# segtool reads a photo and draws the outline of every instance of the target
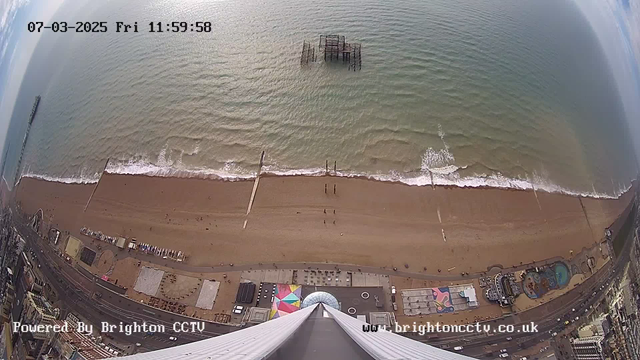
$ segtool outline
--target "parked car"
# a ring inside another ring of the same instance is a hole
[[[453,348],[455,351],[459,351],[463,350],[463,346],[457,346]]]
[[[509,354],[507,353],[503,353],[498,356],[501,358],[505,358],[509,357]]]
[[[392,294],[396,294],[396,288],[395,286],[391,286],[391,292]]]
[[[172,336],[168,338],[170,339],[168,340],[173,341],[177,341],[177,337]]]

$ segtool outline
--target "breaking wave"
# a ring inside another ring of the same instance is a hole
[[[125,162],[111,162],[106,166],[105,172],[113,174],[141,175],[167,177],[200,178],[217,178],[231,181],[238,180],[244,180],[254,178],[256,174],[244,171],[232,162],[227,162],[223,168],[217,170],[208,168],[201,167],[187,168],[183,166],[174,166],[172,162],[158,163],[154,163],[144,160],[133,160]]]
[[[444,147],[436,150],[431,147],[429,147],[422,156],[421,171],[430,171],[434,173],[445,174],[449,174],[459,170],[458,166],[454,165],[455,159],[444,139],[445,135],[440,124],[438,124],[438,134]]]
[[[534,186],[536,191],[542,191],[552,193],[560,193],[575,196],[598,198],[616,198],[630,189],[631,185],[621,185],[614,195],[593,190],[589,192],[572,190],[561,186],[539,176],[535,176],[531,179],[521,178],[510,178],[499,173],[487,174],[475,174],[471,176],[462,176],[456,171],[460,168],[451,164],[447,167],[437,168],[431,168],[431,172],[421,172],[417,174],[406,174],[395,172],[371,174],[345,171],[338,171],[336,175],[343,177],[356,177],[389,182],[398,182],[413,186],[454,186],[464,188],[476,188],[485,187],[509,189],[531,190]],[[197,168],[183,168],[171,166],[164,166],[141,160],[124,162],[110,162],[106,169],[106,173],[115,174],[139,175],[166,177],[219,179],[230,181],[249,180],[255,178],[257,169],[253,171],[246,170],[231,162],[227,162],[221,169]],[[265,165],[261,173],[276,176],[322,176],[326,174],[324,168],[290,169],[278,168],[272,165]],[[99,178],[99,173],[88,176],[66,177],[58,177],[31,173],[27,172],[22,176],[50,181],[73,184],[88,184],[97,182]]]
[[[99,174],[95,177],[84,178],[80,177],[59,177],[39,174],[29,173],[24,173],[20,178],[31,178],[53,182],[65,183],[70,184],[89,184],[96,183],[99,178]]]
[[[53,182],[65,183],[70,184],[89,184],[98,182],[100,176],[100,172],[90,171],[85,168],[78,174],[74,176],[54,176],[43,174],[39,174],[32,172],[30,167],[23,171],[20,178],[18,181],[18,184],[22,178],[25,177],[48,181]]]
[[[483,187],[507,189],[532,190],[565,194],[574,196],[615,199],[630,189],[631,185],[620,184],[614,194],[599,192],[593,187],[591,192],[570,190],[534,173],[531,178],[514,178],[505,176],[500,173],[485,174],[461,175],[459,171],[468,167],[455,165],[455,159],[444,139],[445,135],[439,124],[438,134],[443,144],[441,149],[428,148],[422,156],[420,171],[412,173],[389,172],[372,174],[346,171],[338,171],[335,175],[343,177],[356,177],[382,181],[402,183],[413,186],[454,186],[464,188],[479,188]],[[218,179],[229,181],[237,181],[255,179],[257,172],[257,165],[254,170],[246,169],[232,161],[228,161],[219,169],[186,166],[181,162],[185,151],[180,151],[174,161],[171,156],[173,152],[165,146],[153,162],[143,155],[127,160],[110,160],[104,170],[109,174],[139,175],[165,177]],[[326,176],[325,168],[288,169],[280,166],[273,159],[269,159],[270,164],[266,164],[262,167],[261,174],[280,176]],[[73,184],[85,184],[96,183],[100,177],[100,173],[94,173],[83,170],[78,176],[66,177],[58,177],[33,173],[28,170],[21,176],[49,181]],[[193,150],[185,155],[198,154],[199,145]]]

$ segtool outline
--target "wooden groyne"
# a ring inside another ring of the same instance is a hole
[[[40,96],[36,96],[35,99],[30,116],[29,115],[28,125],[23,142],[20,154],[17,165],[14,181],[14,186],[16,185],[19,179],[21,172],[20,173],[21,168],[21,164],[23,156],[26,146],[31,127],[41,98]]]
[[[84,208],[83,212],[86,212],[91,200],[95,193],[99,185],[103,175],[105,172],[109,162],[110,158],[109,157],[106,161],[102,171],[100,177],[97,182],[92,191]]]
[[[254,184],[250,198],[243,226],[243,230],[247,226],[248,216],[251,210],[255,197],[258,188],[261,171],[264,161],[265,153],[266,152],[262,151],[260,160],[259,164],[259,168],[256,177],[254,181]]]

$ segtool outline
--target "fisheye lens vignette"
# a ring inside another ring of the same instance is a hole
[[[0,302],[2,306],[1,359],[327,359],[640,359],[639,283],[640,257],[638,194],[640,139],[640,6],[639,0],[561,0],[478,2],[463,0],[329,2],[176,0],[154,1],[0,0],[0,201]]]

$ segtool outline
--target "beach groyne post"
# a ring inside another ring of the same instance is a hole
[[[578,197],[579,202],[583,213],[587,224],[590,230],[592,236],[595,241],[597,242],[593,234],[593,229],[591,226],[588,216],[587,211],[583,203],[582,198],[583,197]]]
[[[429,170],[430,177],[432,190],[435,190],[435,186],[433,176],[433,174],[431,170]]]
[[[29,117],[27,129],[24,137],[22,146],[21,150],[16,169],[13,186],[15,187],[18,183],[21,172],[20,173],[21,168],[21,164],[26,146],[31,127],[41,98],[38,94],[36,97]]]
[[[254,201],[258,186],[261,173],[261,170],[263,166],[265,154],[265,151],[262,151],[257,174],[255,179],[247,210],[245,217],[248,217],[248,216],[250,212]],[[246,228],[248,219],[246,218],[243,225],[243,229],[245,229]]]
[[[85,206],[83,212],[87,212],[86,211],[98,187],[104,173],[105,172],[109,162],[110,158],[109,157],[106,161],[102,171],[98,180],[95,185]]]
[[[301,55],[301,65],[308,63],[308,57],[306,56],[307,52],[308,44],[306,41],[303,41],[303,45]]]
[[[527,178],[530,182],[532,187],[533,193],[535,197],[537,204],[540,210],[542,210],[537,193],[534,183],[533,176],[530,180],[528,174],[525,173],[525,174]]]

